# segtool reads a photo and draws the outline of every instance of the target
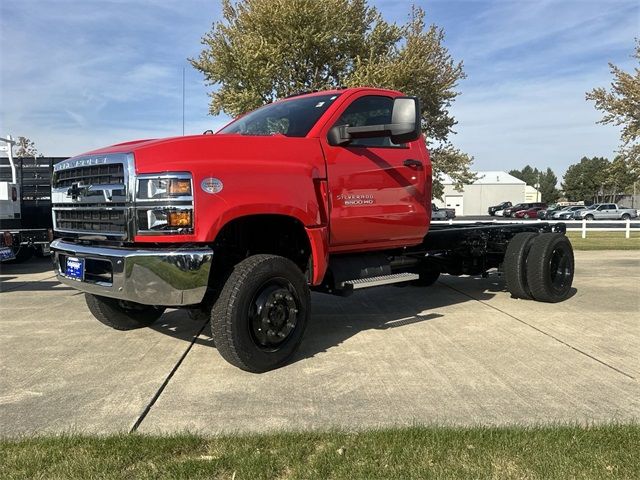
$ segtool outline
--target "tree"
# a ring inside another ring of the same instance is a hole
[[[557,201],[560,196],[560,192],[556,187],[558,180],[554,172],[549,168],[545,171],[540,171],[536,168],[527,165],[521,170],[511,170],[509,174],[523,181],[528,185],[538,189],[541,194],[541,199],[543,202],[550,203]]]
[[[15,148],[18,148],[15,152],[15,156],[19,158],[22,157],[36,157],[40,155],[36,147],[34,142],[28,138],[23,136],[19,136],[16,141]]]
[[[629,174],[632,178],[632,182],[640,180],[640,68],[636,66],[633,73],[628,73],[613,64],[609,63],[612,74],[614,78],[609,91],[602,87],[596,88],[586,94],[587,100],[595,101],[595,108],[605,113],[600,123],[621,126],[621,145],[619,151],[621,159],[627,164]],[[636,39],[634,58],[640,62],[640,39]]]
[[[608,170],[610,163],[608,159],[601,157],[595,157],[591,158],[583,157],[580,162],[569,166],[564,176],[562,187],[567,198],[572,201],[583,201],[598,202],[603,199],[608,185]]]
[[[223,112],[235,116],[293,93],[349,86],[369,86],[395,89],[420,98],[422,109],[422,127],[432,152],[436,196],[443,195],[437,174],[446,173],[460,186],[476,178],[469,170],[473,158],[454,147],[449,140],[456,122],[449,110],[457,95],[456,86],[464,76],[462,62],[455,62],[443,44],[444,30],[434,25],[426,27],[424,10],[412,7],[410,19],[404,26],[386,22],[376,8],[368,5],[366,0],[240,0],[236,2],[222,0],[223,20],[215,23],[202,39],[204,48],[198,57],[189,62],[203,74],[208,84],[217,88],[211,93],[210,114]]]

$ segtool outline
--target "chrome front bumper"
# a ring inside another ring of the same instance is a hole
[[[156,249],[141,249],[86,246],[55,239],[51,244],[55,271],[60,282],[81,291],[98,295],[150,305],[175,306],[193,305],[201,302],[206,292],[213,254],[212,249],[206,248]],[[66,257],[85,258],[85,280],[79,281],[64,276]]]

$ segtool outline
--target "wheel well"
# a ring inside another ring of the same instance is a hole
[[[249,256],[257,254],[273,254],[285,257],[293,261],[308,277],[311,273],[311,246],[303,224],[295,218],[284,215],[261,214],[242,217],[232,220],[221,229],[214,242],[214,259],[213,272],[217,266],[218,271],[229,272],[233,266]]]

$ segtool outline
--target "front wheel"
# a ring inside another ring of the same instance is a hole
[[[625,221],[630,219],[631,218],[630,215],[625,213],[626,214],[623,214],[621,218],[623,219],[621,220],[625,220]]]
[[[211,321],[212,335],[219,353],[231,364],[243,370],[255,373],[265,372],[280,367],[290,359],[300,344],[310,313],[310,292],[305,278],[301,270],[290,260],[280,256],[262,254],[249,257],[237,264],[225,284],[212,310]]]
[[[584,218],[589,221],[595,220],[593,219],[596,218],[592,215],[586,215]]]
[[[117,330],[131,330],[148,326],[160,318],[166,308],[163,307],[146,305],[85,293],[85,300],[90,311],[98,321],[108,326]]]
[[[525,219],[529,219],[530,217],[530,215],[529,214],[525,214],[524,217]]]

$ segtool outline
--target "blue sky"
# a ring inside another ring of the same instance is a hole
[[[134,139],[178,135],[182,133],[182,70],[186,67],[186,133],[198,133],[221,126],[228,119],[208,116],[208,89],[199,73],[189,66],[185,58],[196,56],[201,49],[200,38],[220,15],[219,0],[0,0],[0,135],[29,136],[44,155],[68,156],[109,144]],[[452,141],[475,158],[475,170],[508,170],[530,164],[543,168],[550,166],[560,175],[584,154],[612,157],[618,144],[618,129],[594,124],[601,116],[584,98],[585,90],[610,84],[609,60],[630,71],[634,37],[640,36],[640,3],[636,0],[490,0],[416,0],[427,12],[427,21],[446,28],[446,44],[456,60],[463,60],[468,78],[458,86],[462,93],[452,109],[459,123]],[[405,22],[412,2],[378,0],[373,2],[389,21]]]

